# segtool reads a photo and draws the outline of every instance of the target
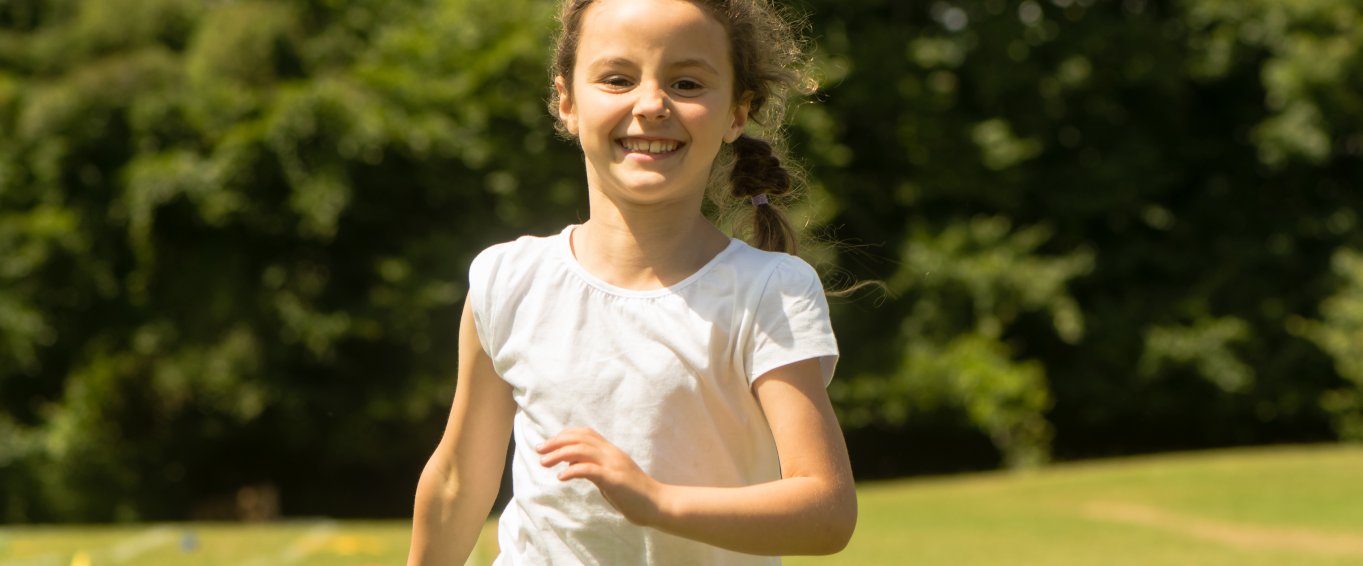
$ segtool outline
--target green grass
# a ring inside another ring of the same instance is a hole
[[[859,488],[860,519],[856,535],[846,551],[830,558],[788,558],[786,564],[952,564],[1029,564],[1363,565],[1363,446],[1310,446],[1204,452],[1059,465],[1032,473],[992,473],[862,484]],[[105,564],[172,565],[379,565],[403,564],[410,525],[401,521],[367,522],[298,521],[267,525],[189,524],[100,527],[24,527],[0,529],[0,566],[95,566]],[[487,564],[496,550],[487,537],[477,564]],[[193,537],[193,551],[181,549],[186,536]]]
[[[819,564],[1106,564],[1272,565],[1363,564],[1363,446],[1273,448],[1180,454],[1053,466],[1037,473],[997,473],[863,485],[860,489],[860,523],[848,550]],[[815,560],[790,558],[787,564],[808,564]]]
[[[313,520],[254,525],[224,523],[127,526],[51,527],[0,529],[0,566],[98,566],[108,564],[148,565],[239,566],[289,564],[304,566],[404,564],[410,535],[410,523],[391,521],[370,522]]]

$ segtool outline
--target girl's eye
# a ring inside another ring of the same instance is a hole
[[[674,83],[674,88],[684,93],[694,93],[699,91],[705,87],[703,85],[695,81],[687,79],[683,79]]]
[[[632,86],[632,82],[627,78],[622,76],[610,76],[602,79],[598,82],[613,89],[623,89]]]

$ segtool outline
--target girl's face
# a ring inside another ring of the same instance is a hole
[[[567,85],[562,77],[555,79],[560,98],[559,112],[569,132],[579,138],[585,156],[589,187],[613,199],[640,205],[685,200],[701,201],[711,166],[722,143],[737,138],[747,120],[747,102],[735,102],[733,70],[728,51],[729,43],[725,29],[696,4],[685,0],[599,0],[588,7],[582,19],[573,75]]]

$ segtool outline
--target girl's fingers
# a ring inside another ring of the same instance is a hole
[[[568,466],[561,471],[557,476],[559,480],[564,481],[575,479],[585,479],[593,482],[599,484],[598,480],[602,477],[602,471],[601,467],[593,463],[579,462]]]
[[[550,452],[565,445],[576,443],[594,443],[602,439],[599,434],[589,428],[570,428],[563,431],[536,447],[536,451],[542,454]]]
[[[592,446],[581,444],[572,444],[561,446],[546,454],[541,458],[541,464],[546,467],[552,466],[562,462],[594,461],[599,459],[599,452]]]

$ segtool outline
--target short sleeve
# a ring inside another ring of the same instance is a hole
[[[813,358],[819,358],[824,386],[830,383],[839,354],[835,337],[832,330],[827,302],[822,285],[816,272],[809,264],[794,256],[787,256],[776,266],[759,298],[754,315],[753,338],[748,379],[750,384],[769,371],[793,363]]]
[[[493,321],[491,304],[492,300],[491,294],[495,288],[494,281],[502,245],[488,248],[479,253],[470,264],[469,273],[468,301],[470,301],[478,337],[483,350],[491,356],[492,352]]]

